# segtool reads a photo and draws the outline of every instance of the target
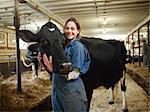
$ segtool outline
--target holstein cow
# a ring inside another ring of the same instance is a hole
[[[103,86],[108,89],[109,88],[113,89],[114,90],[115,85],[121,78],[121,87],[123,98],[123,102],[122,111],[128,111],[125,96],[126,87],[125,84],[125,71],[124,73],[125,68],[126,54],[126,50],[124,44],[118,41],[112,40],[105,40],[93,38],[86,38],[84,37],[79,40],[85,45],[85,46],[88,50],[90,54],[91,58],[91,64],[89,70],[82,78],[86,89],[86,93],[88,98],[88,105],[90,109],[90,104],[93,92],[93,90],[101,86]],[[39,47],[41,52],[46,53],[48,56],[52,54],[54,66],[58,67],[53,71],[58,72],[60,72],[66,75],[70,72],[72,67],[71,63],[67,60],[64,54],[64,53],[65,37],[60,31],[54,23],[49,22],[44,25],[43,25],[41,29],[37,34],[33,34],[33,33],[27,30],[21,30],[19,33],[19,37],[20,37],[24,40],[28,39],[34,41],[39,42]],[[114,102],[113,91],[112,92],[110,100],[110,104]]]
[[[39,63],[37,57],[39,49],[38,50],[39,46],[39,43],[35,42],[25,41],[28,42],[29,42],[27,49],[27,51],[24,59],[23,55],[22,57],[22,61],[24,66],[27,67],[32,67],[32,73],[33,71],[32,76],[33,79],[38,76],[38,70],[39,66],[38,68]]]

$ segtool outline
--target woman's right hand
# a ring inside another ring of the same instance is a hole
[[[38,60],[42,65],[43,63],[42,64],[43,60],[42,62],[43,58],[43,57],[40,51],[38,54]]]
[[[38,54],[38,59],[39,61],[43,66],[48,73],[52,73],[53,69],[52,56],[49,57],[49,59],[45,53],[42,55],[40,51]]]

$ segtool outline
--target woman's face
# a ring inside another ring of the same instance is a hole
[[[76,38],[79,33],[79,29],[78,31],[76,24],[72,21],[69,21],[64,28],[64,33],[67,38],[71,40],[75,38]]]

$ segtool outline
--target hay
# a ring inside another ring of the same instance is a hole
[[[39,77],[32,79],[32,72],[28,72],[21,74],[22,84],[22,91],[21,93],[17,93],[16,79],[16,75],[9,77],[6,79],[1,78],[1,82],[0,87],[1,91],[0,100],[1,98],[0,109],[2,111],[28,111],[33,108],[37,105],[44,99],[49,96],[50,96],[51,92],[51,82],[49,76],[50,75],[45,72],[41,72],[39,73]]]

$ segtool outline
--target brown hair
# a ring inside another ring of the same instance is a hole
[[[81,27],[78,20],[76,18],[73,17],[69,18],[66,22],[64,28],[68,22],[72,21],[76,24],[78,31],[79,29],[79,34],[77,35],[77,39],[80,39],[80,35]]]

